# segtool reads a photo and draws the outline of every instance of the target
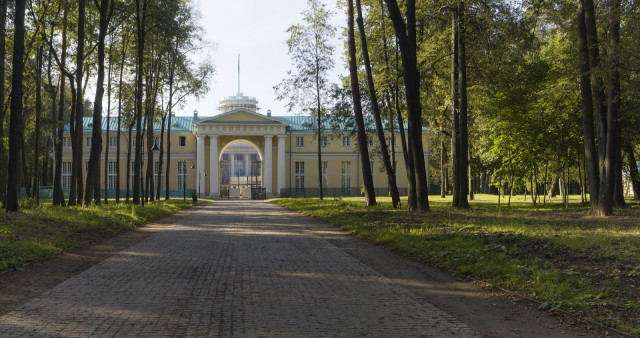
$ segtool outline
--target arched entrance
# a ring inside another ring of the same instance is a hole
[[[237,139],[233,140],[229,140],[222,148],[219,155],[219,176],[220,198],[248,198],[257,199],[265,197],[263,182],[263,156],[258,145],[250,140],[244,139]]]

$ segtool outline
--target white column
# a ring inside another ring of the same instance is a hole
[[[277,181],[278,179],[277,185],[278,189],[277,193],[278,197],[285,188],[285,171],[286,173],[285,164],[285,135],[278,135],[278,142],[277,165]]]
[[[229,152],[230,160],[230,177],[234,177],[235,175],[235,153]],[[233,180],[230,181],[233,182]]]
[[[219,179],[218,174],[219,168],[218,147],[218,143],[217,141],[218,135],[210,135],[210,167],[209,171],[210,187],[210,195],[214,198],[219,198]]]
[[[204,136],[198,134],[197,139],[197,157],[196,161],[197,165],[197,173],[196,178],[198,181],[196,185],[197,189],[196,194],[204,192],[204,179],[199,176],[204,175],[205,165],[205,151]]]
[[[272,143],[273,135],[265,135],[265,140],[264,161],[263,160],[264,167],[263,178],[265,185],[267,198],[273,196],[272,173]]]

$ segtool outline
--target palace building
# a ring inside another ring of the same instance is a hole
[[[235,96],[226,97],[221,101],[217,113],[210,116],[200,117],[197,112],[188,117],[171,116],[169,187],[165,186],[167,151],[166,129],[161,146],[161,123],[155,123],[153,132],[156,145],[163,148],[163,164],[159,163],[160,151],[154,151],[154,187],[159,174],[161,178],[161,197],[165,196],[166,188],[172,197],[196,195],[213,198],[266,198],[279,196],[306,197],[318,196],[320,170],[323,178],[323,195],[328,196],[360,196],[362,191],[362,178],[356,134],[353,127],[323,128],[321,140],[317,139],[314,118],[310,116],[273,116],[269,110],[265,115],[259,112],[257,99],[239,93]],[[102,125],[103,146],[100,181],[103,189],[106,175],[106,190],[110,197],[115,196],[117,168],[120,168],[120,196],[125,197],[127,180],[133,190],[133,162],[135,145],[135,126],[132,132],[131,161],[127,163],[129,140],[129,130],[123,125],[120,138],[121,149],[119,158],[116,157],[117,135],[117,117],[112,117],[109,122],[103,117]],[[372,165],[372,172],[377,195],[388,196],[387,178],[378,150],[378,139],[372,129],[368,137],[368,144]],[[389,145],[394,145],[396,177],[401,194],[406,194],[407,180],[399,133],[397,129],[392,133],[387,129],[386,136]],[[68,124],[63,142],[64,150],[62,172],[63,189],[67,197],[71,183],[71,144]],[[83,157],[85,176],[91,146],[92,118],[84,117]],[[150,150],[157,147],[142,144],[145,161]],[[322,151],[322,164],[318,165],[318,141]],[[105,174],[105,153],[109,147],[107,169]],[[423,136],[424,148],[428,135],[426,131]],[[143,162],[143,175],[149,164]],[[131,169],[127,178],[127,164]]]

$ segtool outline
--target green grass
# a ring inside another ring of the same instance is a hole
[[[160,201],[148,203],[143,207],[131,204],[120,204],[110,203],[105,205],[86,207],[72,207],[62,208],[50,206],[50,201],[43,201],[40,206],[22,206],[19,212],[12,213],[0,212],[0,271],[11,269],[20,269],[25,263],[49,257],[53,255],[75,247],[84,246],[99,239],[107,238],[150,222],[158,218],[174,213],[179,210],[192,206],[192,202],[188,200],[184,203],[181,198],[167,201]]]
[[[498,196],[477,195],[470,210],[458,210],[451,208],[451,199],[430,196],[431,212],[423,213],[392,209],[389,198],[379,198],[377,207],[364,208],[364,198],[312,199],[278,199],[274,202],[325,220],[337,226],[354,232],[390,249],[404,253],[412,257],[538,300],[541,310],[562,309],[635,335],[640,335],[640,227],[640,205],[630,200],[627,207],[616,209],[616,216],[605,218],[594,216],[581,203],[580,196],[571,196],[570,208],[563,208],[560,197],[544,205],[534,205],[520,196],[513,196],[510,209],[506,209],[506,199],[502,199],[501,208],[497,206]]]

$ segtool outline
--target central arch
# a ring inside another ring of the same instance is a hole
[[[253,140],[251,137],[227,137],[221,139],[221,147],[218,154],[220,198],[252,198],[257,192],[262,191],[263,185],[263,176],[264,170],[263,166],[264,156],[258,139]]]

